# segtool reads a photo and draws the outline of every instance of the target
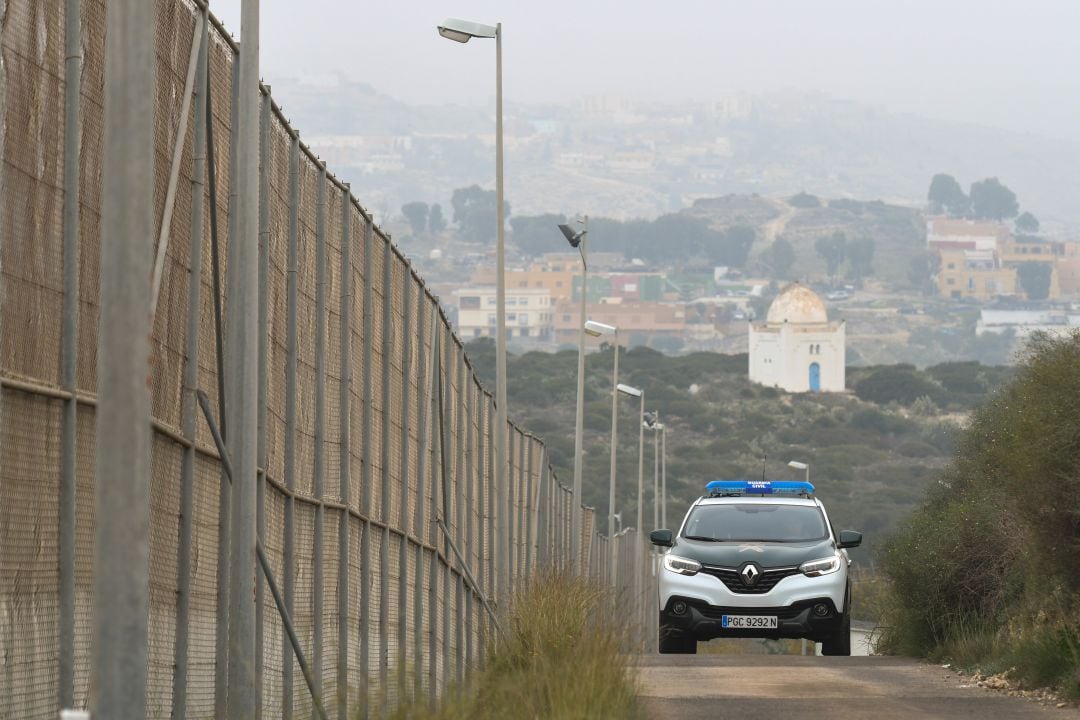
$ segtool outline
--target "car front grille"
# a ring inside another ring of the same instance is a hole
[[[764,594],[772,590],[783,578],[799,574],[799,567],[761,568],[762,574],[755,585],[751,586],[746,585],[739,573],[740,569],[716,566],[702,565],[700,572],[718,578],[731,592],[741,594]]]

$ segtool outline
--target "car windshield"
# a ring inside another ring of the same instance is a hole
[[[694,509],[686,523],[683,536],[689,539],[712,541],[800,542],[825,539],[828,535],[823,515],[817,507],[801,505],[763,504],[726,504],[700,505]]]

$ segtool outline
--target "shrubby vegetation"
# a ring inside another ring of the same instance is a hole
[[[611,595],[585,580],[558,573],[539,576],[513,603],[505,638],[492,638],[492,649],[483,668],[472,673],[465,688],[455,688],[442,696],[433,710],[424,699],[405,705],[389,716],[397,720],[496,720],[513,717],[602,719],[642,717],[636,688],[628,670],[628,655],[624,651],[630,632],[610,611]]]
[[[1035,337],[1013,379],[975,412],[972,424],[960,437],[958,454],[931,486],[922,504],[889,541],[881,554],[881,565],[891,583],[891,597],[887,603],[885,649],[949,660],[991,672],[1009,671],[1016,679],[1029,685],[1055,685],[1074,696],[1080,696],[1080,515],[1080,335],[1063,338]],[[942,372],[957,393],[974,391],[979,375],[954,366]]]

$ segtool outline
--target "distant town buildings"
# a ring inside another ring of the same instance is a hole
[[[771,304],[764,323],[749,323],[749,377],[753,382],[794,392],[842,392],[845,388],[845,322],[829,322],[824,302],[813,290],[797,282],[784,288]]]
[[[546,289],[508,288],[506,290],[506,326],[508,339],[529,338],[543,341],[551,338],[552,306],[550,294]],[[477,286],[454,291],[453,296],[457,314],[458,333],[466,340],[479,337],[494,337],[497,323],[496,312],[496,287]]]
[[[969,298],[984,302],[1002,298],[1055,300],[1080,293],[1080,243],[1053,241],[1013,234],[1009,227],[1001,223],[940,217],[932,217],[927,220],[927,248],[935,255],[937,267],[935,282],[940,296],[951,299]],[[1020,277],[1020,268],[1029,262],[1047,266],[1046,293],[1044,297],[1031,298]]]
[[[1060,309],[1038,310],[1015,310],[983,309],[976,324],[976,335],[982,335],[988,333],[1002,334],[1011,330],[1019,340],[1025,339],[1034,333],[1039,332],[1055,335],[1064,335],[1080,327],[1080,313],[1070,312]]]

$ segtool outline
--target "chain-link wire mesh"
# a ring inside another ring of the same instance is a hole
[[[440,694],[483,660],[496,627],[488,611],[505,612],[509,598],[495,598],[498,574],[508,572],[515,593],[542,567],[571,568],[571,493],[556,478],[540,440],[511,425],[505,479],[510,501],[509,536],[499,538],[494,402],[477,378],[435,297],[342,184],[299,141],[265,92],[262,155],[263,355],[260,520],[263,547],[323,703],[354,718],[392,706],[414,692]],[[64,684],[80,708],[89,695],[94,536],[94,456],[103,138],[105,0],[81,0],[82,82],[79,105],[80,157],[64,158],[64,3],[7,0],[0,28],[0,154],[0,598],[0,718],[55,718]],[[210,128],[195,102],[185,118],[179,112],[204,8],[193,0],[160,0],[157,16],[154,217],[162,222],[176,138],[183,143],[151,345],[150,377],[154,429],[150,484],[148,716],[213,717],[220,680],[218,564],[223,470],[209,425],[220,418],[215,292],[225,304],[228,244],[234,235],[233,155],[236,45],[214,20],[209,32],[207,74],[194,80],[195,92],[210,97]],[[263,716],[314,717],[313,699],[270,592],[263,586],[257,665]],[[73,613],[61,613],[61,475],[62,458],[75,458]],[[579,545],[587,574],[603,583],[611,577],[608,539],[597,536],[593,510],[585,509]],[[77,294],[74,393],[62,383],[62,306],[69,293]],[[78,256],[65,258],[61,215],[66,201],[81,207]],[[618,583],[629,592],[636,536],[618,536]],[[215,413],[185,431],[182,415],[200,390]],[[78,198],[64,197],[63,163],[79,162]],[[61,440],[62,409],[72,400],[78,404],[72,443]],[[61,627],[73,629],[72,671],[61,673]],[[78,266],[78,288],[64,285],[65,263]],[[510,547],[510,568],[496,564],[499,544]],[[208,129],[213,138],[212,154],[194,141]],[[206,177],[197,177],[196,164],[213,158]],[[195,372],[196,387],[184,383],[189,364]],[[343,297],[344,278],[351,278],[351,297]]]

